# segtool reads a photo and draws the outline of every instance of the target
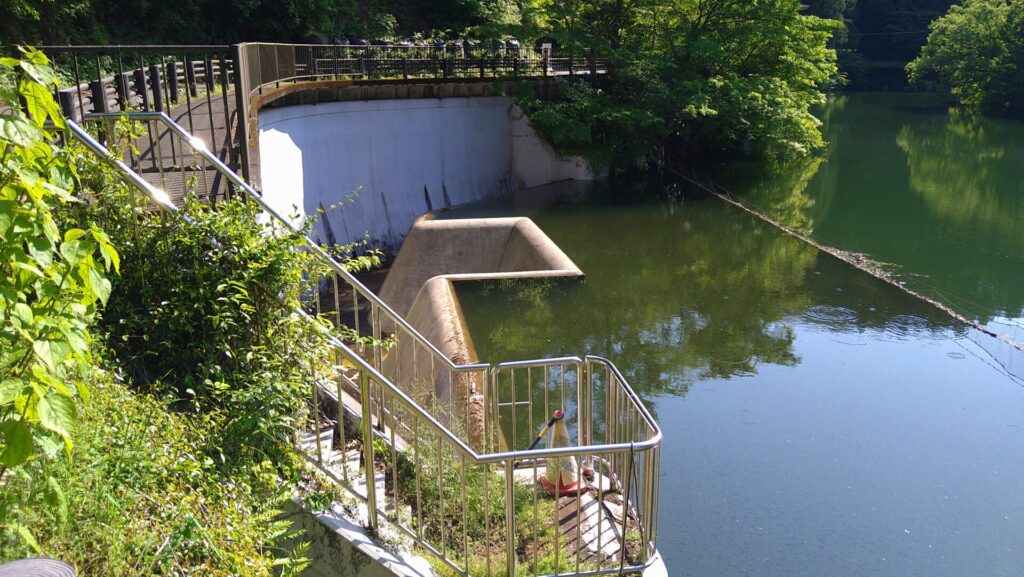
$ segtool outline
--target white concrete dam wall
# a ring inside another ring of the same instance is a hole
[[[579,158],[561,158],[537,136],[522,113],[505,97],[402,99],[334,102],[264,109],[259,112],[260,173],[264,198],[283,215],[295,216],[298,223],[323,211],[313,233],[323,245],[371,239],[371,243],[393,253],[416,218],[429,210],[449,207],[559,180],[592,178],[588,165]]]

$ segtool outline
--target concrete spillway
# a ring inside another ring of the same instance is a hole
[[[364,240],[393,254],[415,219],[425,212],[497,196],[515,190],[567,179],[593,179],[588,163],[576,157],[561,157],[534,132],[527,119],[508,97],[456,97],[367,100],[306,104],[263,109],[259,113],[259,151],[263,197],[282,214],[294,215],[296,222],[320,214],[315,233],[321,243],[330,245]]]

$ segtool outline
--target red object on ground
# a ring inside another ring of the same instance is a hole
[[[568,485],[564,485],[560,482],[557,488],[549,481],[545,478],[542,477],[540,480],[543,487],[549,494],[560,496],[571,495],[575,495],[586,491],[588,487],[584,484],[579,482],[574,482]]]

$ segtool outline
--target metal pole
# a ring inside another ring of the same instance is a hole
[[[373,444],[372,410],[370,404],[370,383],[365,371],[360,371],[359,379],[360,383],[360,393],[362,408],[362,423],[364,459],[364,475],[366,483],[367,493],[368,524],[371,531],[376,531],[379,526],[377,512],[374,458]]]
[[[514,495],[514,485],[513,462],[511,459],[505,461],[505,503],[506,525],[506,543],[507,573],[508,577],[515,577],[516,573],[515,571],[516,553]]]
[[[241,174],[246,180],[251,182],[249,167],[248,132],[249,106],[249,91],[247,81],[249,70],[248,56],[245,52],[245,44],[237,44],[232,46],[232,57],[235,63],[235,89],[237,126],[236,135],[239,145]]]

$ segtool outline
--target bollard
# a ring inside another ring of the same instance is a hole
[[[131,100],[130,87],[131,81],[129,75],[126,71],[125,73],[116,74],[114,77],[116,91],[118,95],[118,105],[120,110],[124,111],[131,106]]]
[[[195,61],[186,61],[185,64],[186,81],[187,89],[192,97],[198,97],[198,92],[196,82]]]
[[[144,69],[139,68],[133,71],[134,81],[134,89],[141,98],[141,106],[144,111],[150,111],[150,102],[146,77]]]
[[[109,112],[105,83],[101,80],[94,80],[89,83],[94,112],[104,113]]]
[[[63,114],[66,117],[76,121],[80,121],[78,110],[74,103],[75,96],[73,92],[69,90],[63,90],[58,92],[58,101]]]
[[[159,112],[163,112],[163,100],[162,77],[161,69],[160,65],[155,64],[150,66],[149,70],[150,80],[153,96],[155,110]]]
[[[177,104],[179,99],[178,93],[179,88],[177,64],[175,60],[167,63],[166,68],[167,80],[170,93],[170,99],[173,104]]]

